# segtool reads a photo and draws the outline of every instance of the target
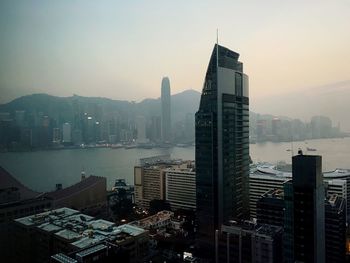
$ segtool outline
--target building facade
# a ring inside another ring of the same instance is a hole
[[[140,159],[140,164],[134,167],[135,203],[139,206],[148,209],[152,200],[166,200],[169,202],[172,209],[195,209],[195,173],[193,169],[194,166],[193,161],[171,160],[169,155],[158,156]]]
[[[231,220],[239,220],[249,216],[249,198],[248,194],[249,166],[249,113],[248,76],[243,73],[243,64],[237,60],[240,55],[222,46],[215,45],[209,63],[201,96],[199,109],[196,114],[195,119],[196,150],[195,148],[196,164],[197,217],[198,221],[197,246],[202,248],[209,253],[213,247],[216,230],[220,230],[222,224]]]
[[[196,173],[190,167],[185,169],[179,169],[169,170],[165,172],[165,185],[166,193],[165,198],[170,204],[172,209],[185,209],[196,210]]]
[[[325,203],[325,235],[326,257],[326,263],[335,263],[346,262],[346,212],[345,199],[335,194],[330,196],[327,199]]]
[[[267,225],[266,224],[258,225],[246,222],[241,224],[223,225],[220,234],[217,230],[215,262],[240,263],[244,262],[265,263],[278,263],[282,262],[282,242],[283,228],[279,226]]]
[[[257,203],[257,224],[266,224],[284,227],[285,205],[284,198],[284,194],[283,190],[275,189],[276,190],[271,190],[261,196]]]

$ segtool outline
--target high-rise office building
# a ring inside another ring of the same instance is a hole
[[[243,64],[238,61],[239,54],[219,45],[215,45],[209,63],[202,92],[199,109],[195,115],[196,155],[196,178],[198,231],[197,232],[197,244],[200,249],[212,254],[216,230],[220,230],[222,224],[231,220],[240,220],[249,216],[248,182],[249,178],[249,109],[248,86],[248,76],[243,73]]]
[[[300,154],[292,158],[293,173],[293,177],[294,227],[294,260],[298,262],[308,262],[321,263],[325,262],[325,207],[324,200],[325,196],[322,172],[321,173],[322,160],[321,156],[304,155]]]
[[[161,131],[162,141],[165,142],[170,142],[171,140],[171,97],[170,86],[170,82],[168,77],[164,77],[162,80],[161,87],[161,109],[162,113],[161,118]]]

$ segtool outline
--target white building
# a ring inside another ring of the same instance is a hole
[[[166,193],[166,199],[170,204],[172,209],[185,209],[196,210],[196,173],[190,169],[170,169],[165,171]]]

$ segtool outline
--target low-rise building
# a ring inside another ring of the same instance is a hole
[[[129,224],[117,226],[113,223],[102,219],[96,219],[90,216],[83,214],[76,210],[68,208],[60,208],[55,210],[20,218],[15,220],[13,232],[13,237],[16,242],[14,256],[16,262],[47,262],[52,255],[62,253],[80,262],[90,262],[88,261],[80,261],[80,257],[82,258],[89,254],[87,250],[100,244],[110,244],[126,251],[130,262],[142,262],[143,257],[147,254],[148,244],[148,231]],[[59,263],[59,255],[52,259]]]

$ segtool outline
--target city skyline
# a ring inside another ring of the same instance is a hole
[[[341,263],[350,260],[350,168],[350,120],[348,116],[350,91],[350,15],[350,2],[344,0],[288,1],[184,1],[83,1],[2,0],[0,7],[0,260],[8,262],[130,262],[218,263],[225,262],[300,262]]]
[[[74,2],[62,1],[51,4],[34,1],[19,2],[1,1],[0,53],[3,63],[0,69],[2,97],[2,103],[21,95],[45,92],[55,95],[64,96],[75,94],[110,97],[116,99],[139,100],[146,97],[156,97],[158,93],[159,77],[163,75],[171,76],[174,93],[191,88],[200,92],[207,61],[206,54],[210,51],[212,42],[215,38],[215,31],[219,27],[219,43],[228,46],[235,46],[247,63],[246,71],[251,77],[252,103],[272,95],[287,93],[293,90],[301,91],[315,87],[349,80],[350,54],[347,45],[350,39],[350,34],[347,28],[350,19],[347,15],[350,7],[348,1],[338,1],[334,3],[327,1],[318,1],[317,5],[311,2],[296,5],[291,1],[280,3],[274,1],[246,3],[227,3],[221,5],[205,2],[187,3],[181,2],[176,4],[163,2],[115,3],[108,1],[86,4],[79,1]],[[228,15],[229,9],[239,10],[234,17]],[[267,78],[269,72],[274,72],[274,80]],[[213,16],[213,20],[207,22],[208,12]],[[169,19],[165,19],[167,14],[172,14]],[[177,15],[183,19],[175,21]],[[144,30],[140,30],[140,25],[144,26]]]

